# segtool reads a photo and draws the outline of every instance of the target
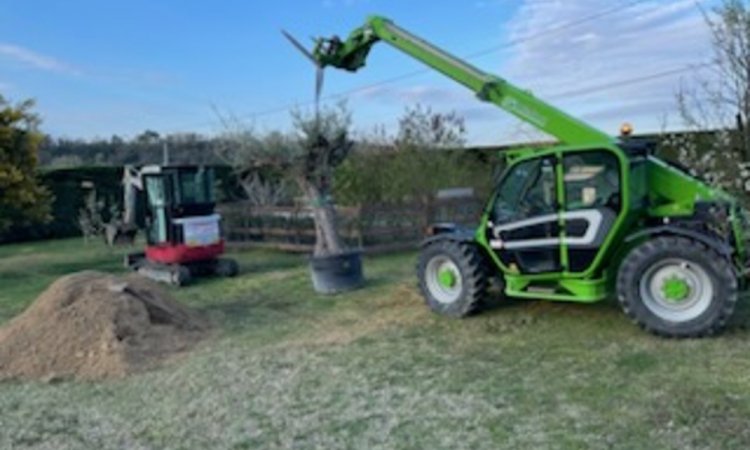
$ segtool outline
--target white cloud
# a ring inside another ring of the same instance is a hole
[[[392,106],[396,105],[400,107],[419,104],[432,107],[442,112],[456,111],[467,120],[475,123],[491,121],[496,122],[499,116],[501,119],[504,113],[495,105],[481,102],[472,92],[458,85],[453,86],[444,82],[439,82],[435,85],[425,84],[406,86],[382,85],[358,92],[351,97],[352,101],[361,101],[367,104],[377,103],[383,106]]]
[[[23,47],[13,44],[0,42],[0,57],[8,58],[33,68],[45,71],[73,75],[80,75],[81,71],[71,65],[50,56],[44,55]]]
[[[352,97],[373,101],[391,104],[394,102],[409,104],[421,103],[430,104],[438,103],[447,104],[459,103],[467,99],[470,95],[466,91],[459,88],[450,88],[428,85],[416,85],[407,87],[390,85],[383,85],[374,87],[355,93]]]
[[[663,114],[674,111],[676,90],[681,76],[686,75],[679,73],[638,83],[617,85],[621,82],[707,61],[710,55],[710,42],[708,30],[694,0],[649,1],[539,39],[532,38],[539,31],[559,26],[611,8],[612,3],[605,0],[582,0],[570,1],[526,0],[509,23],[508,38],[523,41],[512,49],[499,72],[517,84],[530,88],[542,98],[549,98],[575,115],[583,116],[610,133],[617,123],[627,120],[639,122],[646,128],[658,127]],[[573,91],[577,94],[573,97],[565,94]]]
[[[505,40],[518,43],[498,53],[482,58],[477,65],[508,79],[516,85],[530,89],[538,96],[612,134],[616,134],[621,123],[627,121],[634,123],[638,131],[658,131],[663,125],[665,115],[675,118],[676,102],[675,95],[681,80],[690,80],[692,75],[685,69],[710,60],[710,36],[703,17],[694,0],[646,1],[614,12],[612,3],[606,0],[524,0],[504,26]],[[471,143],[500,143],[518,140],[518,124],[496,106],[479,103],[470,91],[434,76],[437,82],[422,82],[409,87],[384,85],[359,93],[355,98],[388,106],[422,103],[438,110],[455,110],[466,117]],[[504,0],[491,0],[474,3],[478,7],[486,7]],[[604,11],[613,12],[581,23],[582,18],[599,14]],[[541,32],[562,27],[561,30],[536,36]],[[581,24],[567,27],[568,22]]]

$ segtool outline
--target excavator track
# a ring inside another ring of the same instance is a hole
[[[125,266],[143,276],[158,282],[176,286],[185,286],[190,284],[195,276],[199,276],[212,275],[224,277],[233,277],[237,275],[239,271],[239,266],[235,260],[226,258],[221,258],[188,264],[163,264],[154,262],[147,259],[143,253],[136,253],[125,256]]]

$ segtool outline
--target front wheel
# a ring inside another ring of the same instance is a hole
[[[477,246],[469,243],[460,243],[446,240],[433,243],[424,248],[419,256],[417,268],[420,289],[427,304],[433,311],[443,315],[458,317],[465,317],[477,311],[487,294],[488,282],[488,270],[484,257]]]
[[[687,338],[709,336],[717,333],[723,329],[733,314],[737,298],[737,279],[730,261],[700,242],[680,237],[659,237],[646,242],[632,250],[625,259],[618,273],[617,288],[618,299],[624,311],[637,323],[646,330],[662,336]]]

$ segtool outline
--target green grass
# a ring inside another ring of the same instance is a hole
[[[731,328],[715,339],[679,341],[659,339],[644,333],[629,322],[612,301],[590,306],[536,302],[499,302],[481,315],[460,322],[435,316],[422,304],[413,280],[413,253],[365,260],[368,288],[338,297],[319,297],[312,292],[303,257],[265,252],[236,254],[244,269],[241,276],[233,280],[207,279],[173,293],[181,300],[213,317],[221,332],[187,358],[159,370],[122,380],[97,383],[0,383],[0,448],[216,448],[239,449],[274,448],[596,448],[750,448],[750,310],[744,301]],[[71,240],[0,247],[0,322],[12,318],[57,276],[80,269],[120,270],[121,252]]]

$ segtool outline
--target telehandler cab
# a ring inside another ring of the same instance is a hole
[[[503,79],[487,73],[400,28],[385,17],[372,17],[346,39],[319,39],[310,56],[320,69],[330,66],[354,72],[363,67],[372,46],[381,40],[474,91],[481,100],[494,104],[559,140],[559,144],[544,149],[530,148],[508,152],[508,167],[487,204],[477,229],[466,230],[450,225],[433,226],[423,245],[418,264],[419,285],[429,307],[441,314],[463,317],[477,310],[485,298],[491,277],[498,276],[507,297],[590,303],[600,301],[615,293],[624,312],[647,331],[670,337],[698,337],[712,335],[723,329],[734,312],[739,290],[745,286],[748,262],[746,213],[731,196],[710,186],[669,163],[654,156],[653,146],[625,137],[619,140],[573,117]]]

